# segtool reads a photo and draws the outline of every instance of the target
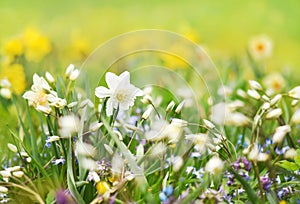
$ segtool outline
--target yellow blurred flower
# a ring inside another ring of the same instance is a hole
[[[252,57],[257,60],[265,59],[271,57],[273,50],[273,44],[271,40],[268,36],[264,35],[260,35],[251,39],[249,43],[249,51]]]
[[[10,82],[12,91],[16,94],[21,94],[25,90],[26,84],[26,80],[24,70],[22,65],[18,64],[12,64],[12,65],[5,67],[1,70],[0,75],[0,79],[6,79]]]
[[[84,59],[89,55],[91,51],[91,47],[89,41],[83,38],[73,38],[72,42],[71,43],[71,51],[70,49],[71,56],[73,60],[80,60]]]
[[[50,53],[51,49],[52,49],[50,40],[46,37],[37,31],[33,29],[28,29],[24,32],[23,36],[25,48],[25,56],[28,61],[38,62],[42,60],[46,55]]]
[[[10,58],[14,58],[15,56],[19,56],[23,54],[24,50],[24,47],[21,39],[19,38],[15,38],[10,40],[4,44],[4,54],[10,57]]]

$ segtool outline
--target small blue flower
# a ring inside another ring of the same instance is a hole
[[[166,202],[167,200],[167,195],[166,197],[165,193],[161,192],[159,195],[159,197],[162,202]]]
[[[173,192],[173,187],[170,185],[168,185],[164,190],[163,192],[168,196],[170,196]]]

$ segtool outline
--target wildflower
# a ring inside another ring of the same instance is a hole
[[[179,114],[181,111],[185,103],[185,100],[184,100],[176,107],[175,112],[175,113]]]
[[[222,173],[224,167],[224,163],[219,157],[215,156],[214,156],[206,163],[205,167],[205,171],[214,175],[220,175],[218,174]]]
[[[251,55],[254,59],[259,60],[268,58],[272,55],[273,47],[272,41],[266,36],[264,35],[260,35],[262,36],[258,36],[251,39],[249,45],[249,51]]]
[[[259,93],[255,90],[251,89],[250,88],[247,92],[248,95],[253,98],[257,100],[259,100],[261,97]]]
[[[204,154],[207,150],[207,145],[211,143],[211,141],[208,135],[207,134],[199,133],[198,134],[194,134],[186,135],[186,139],[189,140],[191,140],[195,145],[195,149],[201,153],[202,154]]]
[[[106,73],[106,82],[108,86],[109,89],[106,88],[102,86],[96,88],[95,93],[95,94],[99,99],[110,97],[107,101],[106,108],[106,112],[107,116],[111,116],[113,113],[113,109],[127,110],[132,106],[134,105],[134,101],[137,96],[141,96],[143,93],[140,89],[135,87],[134,85],[130,84],[130,75],[128,71],[124,71],[120,76],[115,75],[115,74],[110,72]]]
[[[262,184],[263,189],[268,192],[270,190],[272,183],[269,177],[267,176],[263,177],[260,177],[260,180]]]
[[[0,193],[4,193],[4,194],[8,193],[8,188],[4,187],[5,186],[0,186]]]
[[[290,132],[291,131],[291,127],[288,125],[284,125],[286,126],[281,126],[275,129],[277,130],[275,132],[272,139],[273,143],[278,144],[282,143],[282,142],[284,139],[286,134]]]
[[[0,79],[2,79],[1,81],[4,79],[10,83],[9,87],[6,85],[8,85],[6,81],[5,84],[6,84],[5,88],[10,88],[11,91],[16,94],[21,94],[25,90],[26,84],[26,79],[24,69],[22,65],[20,64],[12,64],[8,66],[6,66],[1,70],[0,75]]]
[[[300,99],[300,86],[297,86],[295,87],[291,90],[288,92],[288,96],[289,96],[295,99]]]
[[[55,80],[53,76],[48,72],[47,73],[46,71],[45,76],[48,81],[48,82],[53,83],[55,82]]]
[[[75,204],[75,202],[72,197],[70,193],[68,191],[60,190],[56,192],[55,196],[55,200],[57,204]]]
[[[15,153],[19,151],[18,150],[16,146],[10,143],[7,144],[7,145],[10,150]]]
[[[291,122],[294,124],[299,124],[300,122],[300,109],[297,109],[295,113],[293,115],[291,119]]]
[[[12,173],[12,175],[18,178],[20,178],[24,176],[24,172],[22,171],[16,171]]]
[[[165,153],[166,151],[166,145],[164,143],[160,142],[156,144],[151,147],[151,150],[150,155],[153,157],[157,157],[155,156],[159,157]]]
[[[75,147],[75,151],[77,155],[91,156],[92,157],[96,155],[96,151],[94,147],[90,144],[89,144],[82,142],[77,142]]]
[[[284,153],[284,158],[294,160],[294,159],[297,155],[297,151],[293,148],[292,148],[288,150]]]
[[[80,73],[81,72],[77,69],[73,70],[70,74],[69,78],[71,81],[75,81],[78,77]]]
[[[252,89],[260,91],[262,90],[262,86],[261,86],[259,82],[258,84],[258,82],[253,80],[249,80],[249,83]]]
[[[73,115],[68,115],[66,116],[60,117],[58,120],[60,136],[64,137],[68,137],[72,136],[73,133],[77,132],[79,123],[79,118],[77,116]]]
[[[110,187],[108,183],[105,181],[98,181],[100,182],[96,183],[96,189],[98,193],[98,194],[103,195],[108,192],[109,192]]]
[[[267,118],[265,119],[271,119],[278,118],[281,114],[282,116],[282,112],[281,108],[275,108],[277,109],[273,109],[267,112],[265,117]]]
[[[286,84],[285,80],[280,73],[273,73],[268,75],[263,79],[263,83],[266,88],[267,88],[266,93],[270,95],[274,93],[275,91],[275,93],[280,91],[284,88]]]
[[[211,122],[209,120],[203,119],[203,122],[208,128],[213,129],[215,128],[215,125]]]
[[[272,98],[270,102],[270,105],[273,106],[275,105],[281,100],[282,96],[281,94],[278,94]]]
[[[147,110],[143,113],[142,118],[145,120],[147,120],[149,117],[153,109],[150,105],[149,109],[148,107]]]
[[[47,114],[51,112],[50,104],[49,106],[48,100],[54,101],[57,97],[58,99],[56,92],[50,90],[52,89],[44,78],[39,76],[35,73],[33,76],[33,84],[30,91],[28,91],[23,94],[23,98],[27,99],[30,106],[31,105],[39,111],[41,111]]]
[[[1,88],[0,90],[0,94],[3,98],[10,99],[11,99],[12,95],[12,93],[10,89],[8,88]]]
[[[9,57],[13,59],[14,57],[22,55],[24,51],[24,46],[22,40],[19,38],[15,38],[10,40],[4,44],[4,54],[9,56]]]
[[[250,152],[248,149],[248,158],[250,161],[254,161],[254,162],[258,161],[262,162],[266,161],[269,157],[269,155],[265,153],[260,152],[257,144],[254,144],[250,150]],[[245,151],[244,153],[246,153]]]
[[[90,128],[91,132],[96,132],[101,126],[102,128],[103,123],[96,122],[92,124],[91,123]]]
[[[141,100],[142,103],[147,104],[152,104],[152,100],[153,100],[151,96],[149,95],[144,95],[144,96]]]
[[[42,60],[47,54],[49,54],[52,48],[49,39],[37,31],[33,29],[26,29],[23,36],[24,40],[25,48],[25,56],[28,61],[38,62]]]
[[[61,158],[59,159],[54,160],[50,163],[53,163],[55,165],[64,164],[65,163],[65,159],[63,158]]]

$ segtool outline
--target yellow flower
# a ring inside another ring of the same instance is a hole
[[[10,58],[14,58],[13,57],[22,55],[24,51],[24,47],[21,39],[17,38],[13,38],[15,39],[12,39],[4,44],[4,54],[9,56]]]
[[[12,65],[5,67],[1,70],[0,75],[0,79],[6,79],[10,82],[12,91],[16,94],[21,94],[25,90],[26,84],[26,80],[24,70],[22,65],[18,64],[12,64]]]
[[[48,38],[44,36],[37,31],[33,29],[27,29],[24,33],[23,35],[25,47],[25,56],[28,61],[38,62],[42,60],[47,54],[49,54],[52,48],[51,49],[51,44]]]
[[[99,181],[96,185],[96,189],[98,193],[98,194],[103,195],[108,192],[110,188],[108,183],[105,181]]]

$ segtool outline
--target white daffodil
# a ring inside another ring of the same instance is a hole
[[[117,109],[119,107],[120,110],[127,110],[134,105],[134,101],[137,96],[142,96],[143,92],[138,88],[131,84],[130,83],[130,75],[128,71],[124,72],[118,76],[113,73],[109,72],[106,73],[106,82],[108,86],[108,88],[101,86],[96,88],[95,93],[96,96],[101,99],[104,98],[109,98],[107,101],[106,108],[106,112],[107,116],[111,116],[113,113],[113,109]]]
[[[62,106],[66,103],[64,99],[62,99],[58,98],[57,94],[55,91],[51,90],[51,88],[48,83],[44,78],[39,76],[35,73],[33,76],[33,85],[31,86],[31,90],[26,92],[23,94],[23,98],[28,100],[29,105],[34,107],[37,110],[44,113],[48,114],[52,111],[51,110],[50,106],[52,105],[61,107]],[[59,103],[56,102],[59,101]]]
[[[219,175],[223,171],[224,167],[224,162],[217,156],[215,156],[211,158],[206,164],[205,168],[205,172],[215,175]]]

